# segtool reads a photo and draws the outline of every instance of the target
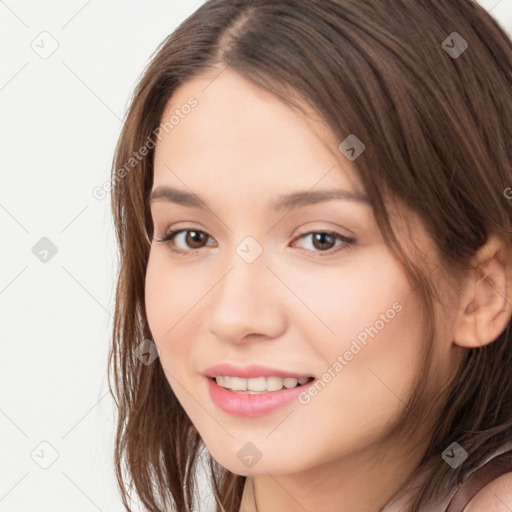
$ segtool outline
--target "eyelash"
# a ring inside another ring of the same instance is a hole
[[[296,237],[294,241],[313,234],[326,234],[334,236],[342,241],[341,247],[335,250],[331,249],[327,251],[312,251],[316,255],[313,257],[324,257],[335,254],[342,250],[349,250],[356,243],[356,239],[344,236],[336,232],[328,231],[310,231],[302,234]],[[174,238],[180,233],[185,232],[192,232],[201,233],[205,235],[209,235],[205,232],[200,230],[183,228],[176,230],[172,230],[160,237],[155,238],[157,242],[167,244],[172,252],[177,254],[181,257],[189,257],[195,252],[201,251],[204,248],[197,249],[193,249],[189,251],[178,250],[173,247]]]

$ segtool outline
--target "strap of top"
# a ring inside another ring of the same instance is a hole
[[[471,475],[461,486],[453,496],[445,512],[462,512],[474,496],[486,485],[493,480],[509,472],[512,472],[512,450],[509,450],[499,455],[494,457],[471,474]]]

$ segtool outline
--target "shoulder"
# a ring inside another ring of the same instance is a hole
[[[512,470],[493,480],[483,487],[471,500],[463,512],[486,512],[490,511],[497,512],[510,512],[512,509]]]

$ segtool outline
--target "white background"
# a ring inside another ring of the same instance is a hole
[[[157,0],[133,1],[67,0],[41,2],[17,0],[0,0],[0,231],[3,238],[0,263],[0,316],[1,334],[0,381],[0,512],[123,511],[111,463],[114,420],[113,400],[108,393],[106,373],[112,321],[117,256],[110,215],[109,195],[101,201],[93,197],[92,190],[109,179],[113,151],[134,85],[158,44],[201,4],[202,0]],[[512,0],[481,0],[512,36]],[[47,237],[57,248],[57,253],[44,264],[31,251],[42,237]],[[59,45],[52,55],[44,59],[37,53],[51,50],[53,45]],[[39,466],[52,462],[53,448],[59,456],[46,470]]]

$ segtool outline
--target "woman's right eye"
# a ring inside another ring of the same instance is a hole
[[[178,230],[172,230],[160,237],[157,237],[156,241],[168,245],[172,253],[177,253],[181,255],[190,255],[203,247],[197,247],[196,244],[201,244],[201,240],[204,240],[208,235],[206,232],[195,229],[180,229]],[[180,249],[176,249],[176,240],[182,233],[186,235],[183,239],[192,250]],[[187,236],[186,233],[191,234],[191,236]]]

